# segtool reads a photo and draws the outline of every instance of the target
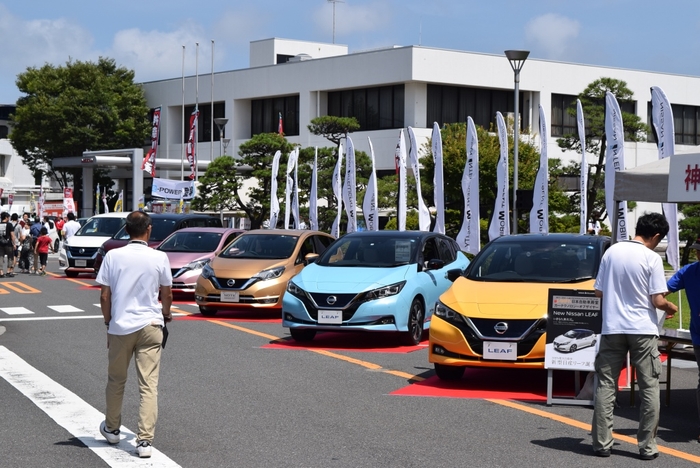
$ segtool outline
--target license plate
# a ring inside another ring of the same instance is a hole
[[[483,345],[483,358],[491,360],[509,360],[513,361],[517,360],[517,343],[513,342],[501,342],[485,341]]]
[[[86,267],[87,263],[86,260],[76,260],[75,262],[75,266],[78,267]]]
[[[318,324],[342,324],[342,310],[319,310],[318,315]]]
[[[221,295],[221,302],[235,302],[235,303],[239,302],[239,292],[222,292]]]

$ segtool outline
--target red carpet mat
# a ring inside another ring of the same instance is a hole
[[[207,317],[202,315],[198,312],[179,318],[179,320],[209,320],[207,321],[218,320],[244,322],[281,323],[282,320],[279,311],[245,311],[219,310],[214,317]],[[181,309],[179,310],[188,311],[185,309]]]
[[[298,342],[291,338],[279,339],[261,348],[268,349],[287,349],[306,350],[313,349],[354,351],[363,352],[408,353],[427,348],[427,339],[415,346],[405,346],[400,343],[400,336],[394,333],[351,332],[319,332],[311,342]]]

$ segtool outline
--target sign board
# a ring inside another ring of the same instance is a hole
[[[696,202],[700,201],[700,154],[689,154],[679,158],[670,158],[669,166],[668,185],[668,200],[672,200],[675,202]]]
[[[596,297],[593,290],[586,290],[550,289],[548,300],[548,317],[546,333],[545,368],[554,369],[593,371],[595,357],[599,347],[602,324],[602,300]]]

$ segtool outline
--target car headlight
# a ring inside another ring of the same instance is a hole
[[[392,296],[399,294],[407,282],[405,281],[381,287],[364,293],[360,299],[362,301],[370,301],[384,298]]]
[[[214,278],[215,274],[215,273],[212,267],[208,264],[207,264],[203,266],[201,276],[206,279]]]
[[[194,261],[186,265],[181,269],[185,270],[196,270],[203,269],[205,265],[209,263],[210,259],[204,259],[200,260]]]
[[[434,315],[443,319],[449,322],[456,322],[465,323],[462,315],[438,301],[435,308]]]
[[[305,296],[305,291],[294,283],[293,281],[289,281],[287,285],[286,291],[293,295],[302,298],[306,297]]]
[[[279,267],[273,268],[261,271],[252,277],[262,281],[274,279],[278,278],[282,275],[285,270],[284,265]]]

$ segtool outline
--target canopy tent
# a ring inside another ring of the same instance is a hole
[[[614,197],[615,201],[636,201],[665,203],[688,202],[700,202],[700,171],[697,165],[700,160],[700,153],[693,153],[689,154],[678,154],[659,160],[615,173]],[[688,187],[686,169],[699,171]]]

